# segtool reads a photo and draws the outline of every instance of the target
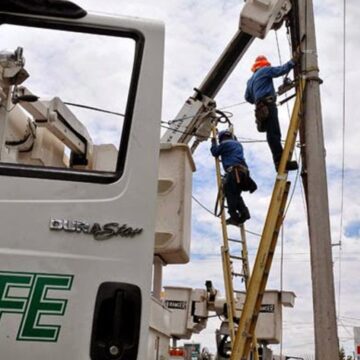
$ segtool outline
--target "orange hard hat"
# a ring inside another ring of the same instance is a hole
[[[257,56],[253,65],[251,69],[254,72],[260,68],[267,66],[271,66],[271,64],[268,60],[264,55],[260,55],[258,56]]]

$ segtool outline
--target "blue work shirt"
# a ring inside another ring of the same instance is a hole
[[[236,140],[229,139],[223,141],[218,145],[215,143],[213,143],[210,150],[213,156],[217,157],[221,156],[222,164],[225,171],[228,167],[241,164],[246,166],[242,144]]]
[[[275,67],[269,66],[263,67],[257,70],[248,81],[246,90],[245,95],[245,100],[250,103],[253,104],[257,103],[260,99],[270,96],[276,97],[276,94],[272,79],[280,76],[285,74],[291,70],[296,64],[291,60],[284,64],[285,65]]]

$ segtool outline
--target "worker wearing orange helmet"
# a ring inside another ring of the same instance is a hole
[[[295,65],[295,60],[293,59],[281,66],[273,67],[265,56],[261,55],[256,58],[251,69],[253,73],[252,77],[248,80],[245,95],[246,101],[255,105],[255,112],[257,128],[259,132],[266,132],[267,136],[267,141],[272,153],[274,163],[277,171],[280,162],[283,149],[281,142],[281,132],[278,117],[278,112],[276,104],[276,94],[273,82],[273,78],[279,77],[288,73]],[[288,170],[296,170],[298,166],[296,161],[288,161],[286,168]]]

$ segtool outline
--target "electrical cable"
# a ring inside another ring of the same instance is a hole
[[[169,125],[173,124],[171,123],[181,122],[185,120],[193,118],[195,116],[188,116],[181,118],[177,118],[170,120],[166,121],[162,121],[162,123],[166,123]],[[245,101],[243,102],[237,103],[221,107],[222,108],[216,109],[219,110],[224,110],[238,106],[243,105],[248,103]],[[228,117],[232,117],[233,115],[232,113],[228,112],[229,113],[232,115]]]
[[[161,121],[161,123],[164,123],[170,125],[174,123],[181,122],[183,122],[185,120],[190,119],[194,117],[194,115],[190,115],[192,116],[186,116],[180,119],[180,118],[170,120],[166,121]]]
[[[75,103],[68,102],[64,102],[64,104],[75,107],[77,107],[92,110],[104,113],[115,115],[123,117],[125,117],[125,114],[120,113],[108,110],[103,109],[96,107],[89,106]]]
[[[304,213],[305,217],[307,216],[307,212],[305,196],[305,192],[304,185],[302,181],[300,181],[300,188],[302,201],[303,205]],[[300,161],[301,158],[301,152],[300,150],[298,157],[296,153],[296,155],[299,160],[299,162],[301,162],[302,165],[302,161]]]
[[[77,107],[92,110],[100,112],[106,113],[123,117],[125,117],[125,114],[104,109],[96,107],[89,106],[81,104],[69,102],[65,102],[63,103],[70,106]],[[166,121],[161,121],[161,123],[169,125],[173,124],[171,123],[181,122],[185,120],[193,118],[195,116],[189,116],[179,119],[174,119]],[[237,103],[225,106],[218,109],[219,110],[224,110],[241,105],[243,105],[247,103],[246,101],[238,103]],[[232,117],[234,115],[230,112],[224,112],[228,114],[228,117]]]
[[[282,65],[282,61],[280,47],[278,36],[278,31],[275,31],[275,36],[277,48],[279,60],[279,64]],[[284,76],[283,77],[284,79]]]
[[[277,47],[278,54],[279,60],[279,64],[282,65],[282,59],[281,54],[279,41],[278,36],[278,31],[279,30],[275,31],[275,35]],[[289,102],[286,102],[286,104],[289,120],[290,118],[290,113]],[[288,74],[282,76],[283,82],[284,80]],[[287,92],[285,92],[286,98],[287,96]]]
[[[339,247],[339,266],[338,299],[338,318],[340,317],[341,311],[341,292],[342,270],[342,247],[343,225],[344,197],[344,191],[345,169],[345,140],[346,118],[346,0],[343,0],[343,82],[342,111],[343,109],[342,118],[342,159],[341,182],[341,194],[340,217],[340,224]]]
[[[295,156],[297,161],[299,165],[297,170],[295,179],[292,192],[289,199],[288,204],[284,213],[284,219],[286,216],[287,212],[289,208],[295,192],[298,181],[299,178],[301,165],[300,161],[301,155],[297,156],[297,153],[295,148]],[[282,61],[280,47],[278,36],[278,32],[276,30],[275,32],[275,36],[278,54],[279,59],[279,63],[282,64]],[[289,121],[289,123],[291,118],[289,104],[287,102],[287,109]],[[305,214],[306,212],[306,207],[305,209]]]
[[[225,207],[225,198],[223,195],[223,191],[222,186],[223,186],[222,184],[220,188],[219,186],[215,204],[214,215],[217,217],[221,217]]]
[[[213,318],[217,318],[220,316],[218,315],[209,315],[211,316],[206,316],[205,319]]]
[[[301,166],[300,162],[301,156],[297,156],[296,149],[295,147],[295,156],[297,161],[299,165],[297,170],[293,187],[292,192],[288,201],[287,206],[284,212],[283,219],[283,223],[281,229],[281,247],[280,268],[280,291],[283,291],[283,282],[284,260],[284,226],[286,216],[293,199],[298,182],[300,171]],[[279,61],[280,64],[282,64],[281,53],[277,30],[275,36],[277,46]],[[288,115],[289,121],[291,121],[291,116],[290,111],[289,104],[290,103],[286,102]],[[283,346],[283,342],[281,337],[280,344],[280,359],[282,356]]]
[[[242,105],[247,104],[247,101],[243,101],[243,102],[236,103],[231,105],[223,106],[219,109],[221,110],[224,110],[230,108],[231,108]]]
[[[280,271],[280,292],[282,295],[283,287],[283,280],[284,260],[284,224],[283,222],[281,229],[281,252]],[[283,340],[282,335],[281,336],[280,343],[280,359],[282,358],[283,352]],[[281,334],[284,332],[283,331],[283,322],[281,322]]]
[[[249,144],[256,143],[267,143],[267,140],[257,140],[253,139],[255,140],[247,140],[241,141],[241,143],[245,143]]]
[[[343,323],[341,319],[339,318],[338,317],[338,322],[342,328],[346,331],[346,332],[350,337],[354,336],[352,334]]]
[[[262,140],[247,138],[238,138],[242,141],[240,142],[243,143],[249,143],[247,144],[256,143],[267,143],[267,140]],[[172,130],[179,133],[191,136],[195,136],[195,134],[193,133],[186,132],[181,130],[170,127],[165,125],[161,125],[162,128]],[[203,136],[204,139],[210,139],[211,137],[212,136],[205,137]],[[247,140],[242,140],[240,139],[249,139]],[[162,122],[163,124],[167,122]],[[284,140],[281,141],[284,142]]]
[[[283,279],[284,259],[283,255],[284,251],[284,222],[286,213],[285,213],[283,218],[283,222],[281,228],[281,249],[280,270],[280,291],[282,291],[283,283]],[[278,37],[278,33],[279,32],[275,31],[275,37],[276,41],[279,60],[279,64],[281,65],[282,64],[280,48]],[[280,358],[282,358],[283,344],[282,338],[281,336],[280,343]],[[287,102],[288,115],[290,120],[290,118],[289,105]],[[283,331],[283,324],[281,324],[281,334]],[[283,78],[284,80],[284,75]]]
[[[187,135],[194,136],[196,135],[193,133],[187,132],[177,129],[167,126],[163,125],[160,126],[163,128],[168,129],[173,131],[176,132]],[[202,137],[205,139],[210,139],[211,137],[209,136],[207,137]]]
[[[217,122],[222,124],[227,123],[230,125],[232,125],[230,118],[233,117],[233,113],[228,111],[223,111],[219,109],[216,109],[215,112],[216,114],[221,115],[217,118]]]
[[[295,147],[295,156],[296,160],[298,163],[298,167],[295,178],[292,192],[289,199],[287,206],[285,210],[284,217],[285,217],[289,209],[291,203],[293,199],[296,188],[299,182],[300,174],[300,170],[302,167],[302,162],[301,153],[300,151],[298,155]],[[304,209],[305,216],[307,213],[305,202],[305,198],[301,184],[300,187],[302,196],[302,200]],[[302,115],[303,111],[303,108],[302,108],[304,104],[303,100],[301,100],[301,105],[300,112]],[[301,122],[301,117],[300,120]]]
[[[216,217],[216,215],[209,209],[204,205],[193,195],[192,194],[192,198],[199,206],[212,215]],[[244,230],[248,233],[256,236],[261,237],[261,234],[248,230]]]
[[[165,125],[161,125],[162,128],[172,130],[172,131],[187,135],[191,136],[195,136],[195,134],[193,133],[186,132],[181,130],[170,127]],[[242,143],[267,143],[267,140],[250,139],[248,140],[241,140]],[[212,136],[204,137],[203,135],[204,140],[210,139],[211,137]]]
[[[192,199],[201,207],[206,211],[211,214],[211,215],[216,216],[213,212],[204,205],[193,195],[192,194]]]
[[[295,177],[293,188],[289,199],[285,210],[284,213],[284,218],[285,218],[292,202],[296,188],[297,184],[298,184],[299,174],[300,174],[299,170],[301,166],[301,160],[299,155],[299,159],[298,157],[297,161],[299,165],[299,169],[298,169],[296,174]]]
[[[124,117],[126,116],[124,114],[108,110],[96,107],[89,106],[75,103],[68,102],[64,102],[64,104],[71,106],[76,107],[87,109],[100,112],[114,115]],[[175,132],[181,133],[186,135],[195,136],[195,134],[184,131],[171,127],[170,125],[175,122],[182,121],[193,117],[194,116],[189,116],[181,119],[177,119],[166,121],[161,121],[161,124],[167,124],[165,125],[161,125],[162,128],[174,131]],[[251,139],[242,141],[244,143],[265,143],[268,141],[264,140]],[[228,116],[226,117],[230,118],[234,115],[230,112],[223,112]],[[221,108],[220,110],[234,106],[236,106],[244,103],[240,103],[238,104],[230,105],[226,107]],[[15,105],[12,109],[8,110],[7,111],[7,112],[11,112],[15,107]],[[211,138],[212,137],[207,137],[207,139]]]
[[[360,318],[357,318],[345,316],[341,316],[342,319],[348,319],[358,321],[360,321]]]

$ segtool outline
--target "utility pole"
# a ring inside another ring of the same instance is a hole
[[[305,75],[307,80],[304,103],[302,129],[302,153],[304,168],[303,180],[306,195],[310,244],[313,297],[313,301],[315,336],[315,360],[339,360],[339,349],[336,316],[332,253],[327,185],[325,154],[320,97],[320,84],[315,33],[313,6],[312,0],[298,0],[298,7],[300,22],[300,39],[303,39],[301,49],[303,50],[302,71]]]

